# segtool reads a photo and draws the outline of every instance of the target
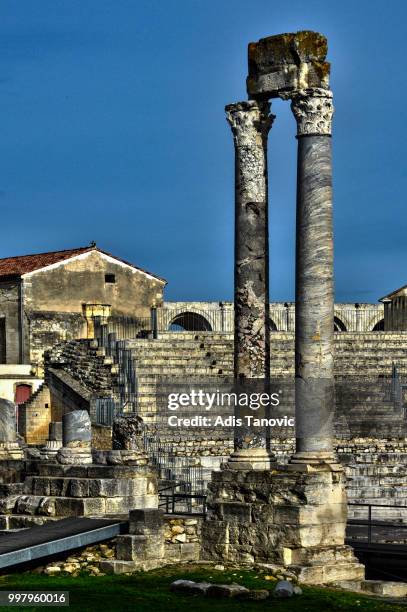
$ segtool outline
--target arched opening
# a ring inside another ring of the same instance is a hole
[[[18,406],[19,405],[24,403],[30,398],[32,389],[31,385],[25,384],[17,384],[15,390],[15,402]]]
[[[269,329],[271,332],[278,331],[277,328],[277,327],[273,319],[269,318]]]
[[[192,312],[185,312],[179,314],[173,318],[169,325],[168,330],[171,331],[183,332],[184,331],[212,331],[212,328],[209,322],[205,317],[200,314]]]
[[[335,316],[334,319],[334,331],[337,332],[343,332],[347,331],[346,327],[342,320],[339,317]]]
[[[384,331],[384,319],[381,319],[375,324],[372,330],[373,331]]]

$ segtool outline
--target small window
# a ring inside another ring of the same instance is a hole
[[[115,275],[113,274],[105,274],[105,283],[108,284],[114,284],[116,282]]]

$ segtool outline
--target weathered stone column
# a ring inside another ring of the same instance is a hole
[[[107,463],[113,465],[127,464],[134,465],[144,465],[148,463],[148,458],[145,452],[144,448],[142,435],[143,431],[143,422],[142,418],[136,415],[117,417],[114,420],[112,430],[112,449],[107,456]]]
[[[63,438],[63,447],[58,450],[57,459],[61,464],[70,464],[79,465],[92,463],[91,442],[92,435],[91,432],[91,423],[89,413],[85,410],[75,410],[62,416]]]
[[[234,334],[234,376],[237,383],[243,383],[248,379],[268,379],[270,374],[269,319],[268,214],[267,145],[268,133],[275,117],[269,113],[270,103],[252,100],[226,106],[227,119],[232,129],[235,148],[235,280],[234,313],[235,330]],[[269,463],[269,456],[265,448],[265,439],[240,430],[235,437],[235,452],[231,458],[231,462],[248,462],[248,467],[267,468]]]
[[[296,412],[296,451],[292,463],[320,463],[333,461],[334,381],[333,377],[334,329],[333,244],[332,213],[332,186],[331,127],[333,111],[332,94],[329,90],[316,88],[296,92],[291,95],[292,101],[291,107],[297,122],[298,156],[297,186],[296,257],[296,315],[295,338]]]
[[[0,398],[0,460],[18,460],[23,459],[24,453],[17,442],[16,429],[16,405],[8,400]]]

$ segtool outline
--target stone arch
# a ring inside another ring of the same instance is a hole
[[[347,328],[345,324],[342,320],[342,319],[335,315],[334,318],[334,331],[337,332],[343,332],[347,331]]]
[[[373,327],[371,331],[384,331],[384,318],[381,318],[380,320],[376,322],[376,323]]]
[[[212,327],[208,319],[201,314],[196,312],[189,311],[185,311],[178,314],[170,320],[168,327],[168,331],[212,331]]]

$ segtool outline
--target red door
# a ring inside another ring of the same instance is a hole
[[[29,398],[31,394],[31,386],[26,384],[21,384],[16,386],[15,395],[15,403],[17,404],[21,404],[27,401]]]

